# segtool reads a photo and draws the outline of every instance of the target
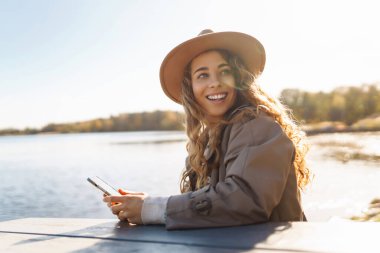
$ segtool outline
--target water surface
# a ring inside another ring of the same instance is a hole
[[[114,217],[102,201],[102,194],[86,181],[87,177],[95,175],[100,176],[116,187],[124,187],[132,190],[148,192],[152,195],[166,195],[179,194],[179,176],[184,166],[186,137],[183,132],[126,132],[124,133],[102,133],[22,136],[8,136],[0,137],[0,220],[22,217],[63,217],[108,218]],[[378,162],[365,160],[337,160],[332,154],[337,151],[352,152],[359,152],[369,155],[379,155],[380,133],[355,133],[318,135],[310,137],[311,149],[308,157],[310,166],[315,176],[312,184],[303,194],[303,206],[310,221],[325,221],[337,217],[348,217],[363,210],[372,199],[380,196],[380,170]]]

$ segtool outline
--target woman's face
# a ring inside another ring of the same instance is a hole
[[[203,53],[193,59],[191,63],[191,72],[192,88],[196,101],[203,109],[207,118],[210,122],[214,123],[222,119],[224,115],[231,107],[234,103],[236,97],[235,82],[234,76],[231,68],[227,62],[218,51],[209,51],[204,53]]]

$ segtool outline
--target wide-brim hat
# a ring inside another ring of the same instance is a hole
[[[263,72],[266,59],[265,51],[263,45],[255,38],[247,34],[238,32],[214,32],[208,29],[202,31],[198,36],[180,44],[170,51],[164,59],[161,65],[160,72],[160,81],[163,90],[168,97],[177,103],[182,104],[181,99],[181,86],[184,76],[184,72],[186,67],[190,61],[201,53],[208,50],[215,49],[225,49],[236,55],[242,60],[249,71],[256,76],[258,76]]]

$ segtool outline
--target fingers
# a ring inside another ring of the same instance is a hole
[[[120,202],[115,202],[111,200],[113,199],[109,198],[112,196],[106,196],[108,195],[104,196],[103,201],[104,202],[106,202],[108,207],[110,207],[114,205],[120,204]]]
[[[146,193],[140,192],[131,191],[123,189],[119,188],[121,189],[118,189],[118,192],[123,195],[128,195],[126,194],[135,195],[143,195]]]
[[[129,193],[128,192],[122,189],[118,189],[118,191],[121,195],[125,195]]]
[[[147,194],[140,192],[133,192],[121,189],[119,189],[119,192],[124,195],[118,196],[105,196],[103,199],[104,202],[106,202],[112,213],[118,217],[122,221],[127,221],[136,224],[142,224],[141,216],[142,204],[147,195]]]
[[[128,221],[130,223],[137,224],[141,224],[143,223],[139,223],[137,218],[135,216],[131,217],[130,216],[128,212],[124,211],[120,211],[117,215],[118,219],[121,221]]]
[[[136,218],[136,216],[131,217],[130,218],[128,213],[124,211],[121,211],[117,216],[120,221],[128,221],[129,223],[136,224],[142,224],[138,218]]]
[[[134,224],[143,224],[140,218],[139,220],[135,215],[134,217],[130,217],[128,218],[128,222]]]
[[[107,205],[111,210],[113,214],[117,215],[122,211],[126,211],[127,208],[128,210],[127,202],[128,204],[127,196],[108,196],[104,198],[103,201],[107,203]]]
[[[129,221],[128,218],[127,212],[123,211],[122,211],[118,213],[117,216],[120,221]]]
[[[125,212],[126,206],[125,204],[116,204],[118,205],[114,205],[110,207],[111,210],[113,214],[117,215],[121,212]]]
[[[125,196],[107,196],[103,198],[104,203],[105,202],[109,202],[122,203],[126,201],[126,200]]]
[[[115,205],[119,204],[121,203],[109,202],[108,201],[107,205],[109,208]]]

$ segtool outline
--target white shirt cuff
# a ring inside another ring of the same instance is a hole
[[[166,208],[169,197],[153,197],[149,196],[145,198],[143,203],[141,215],[142,221],[144,225],[149,224],[165,224],[166,220]]]

